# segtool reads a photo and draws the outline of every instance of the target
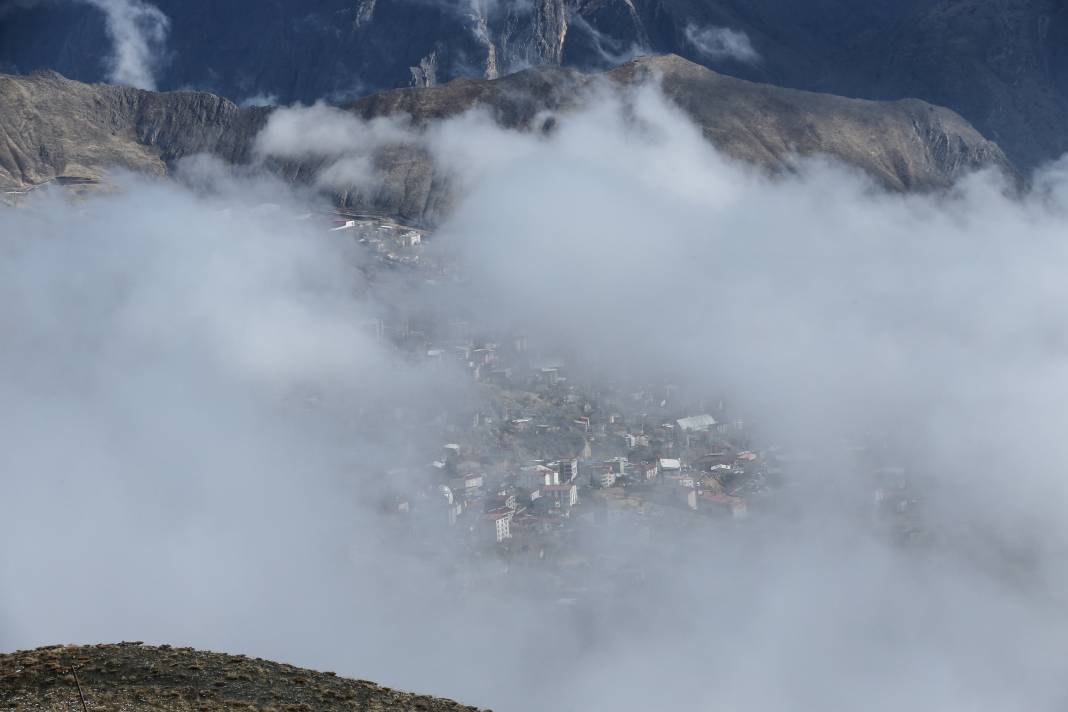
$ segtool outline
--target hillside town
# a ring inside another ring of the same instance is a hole
[[[566,354],[545,353],[519,328],[500,334],[479,333],[462,315],[414,315],[386,314],[363,323],[368,335],[391,342],[415,362],[450,370],[480,393],[477,402],[446,406],[440,417],[427,424],[424,414],[398,411],[392,428],[409,434],[408,441],[425,443],[433,432],[439,443],[373,475],[379,512],[384,516],[386,535],[407,537],[413,545],[467,552],[472,557],[503,562],[534,561],[557,568],[589,563],[582,546],[590,531],[610,529],[624,539],[642,542],[700,527],[745,528],[769,514],[781,518],[798,492],[794,476],[813,468],[812,455],[762,440],[758,427],[721,399],[685,393],[669,382],[613,382],[595,378],[588,367],[572,367]],[[448,260],[426,250],[432,238],[426,231],[385,221],[340,217],[332,230],[355,239],[373,257],[369,269],[406,270],[413,279],[428,282],[460,278],[449,272]],[[862,506],[873,523],[900,541],[921,541],[925,534],[917,515],[920,503],[905,469],[852,443],[842,446],[866,465],[861,478]]]

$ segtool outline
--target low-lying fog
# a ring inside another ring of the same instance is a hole
[[[953,710],[1059,710],[1068,700],[1060,654],[1067,644],[1065,530],[1068,400],[1068,163],[1048,167],[1025,197],[1012,198],[996,175],[970,175],[946,195],[887,195],[862,176],[829,162],[800,162],[795,174],[771,179],[722,157],[651,87],[632,94],[625,113],[614,98],[564,118],[551,136],[504,132],[476,113],[434,126],[419,136],[462,186],[463,199],[431,241],[457,258],[464,282],[438,288],[367,284],[358,246],[308,213],[326,206],[266,178],[226,178],[192,161],[184,184],[123,176],[119,191],[78,201],[47,191],[0,213],[0,471],[5,535],[0,541],[0,649],[132,639],[264,656],[498,709]],[[431,367],[374,337],[364,325],[396,301],[477,315],[488,333],[518,323],[545,348],[566,349],[600,376],[620,382],[670,379],[684,391],[721,396],[760,428],[762,441],[805,450],[811,463],[792,475],[790,514],[646,539],[610,524],[576,544],[645,571],[643,584],[631,588],[590,580],[591,599],[572,607],[545,589],[537,566],[510,566],[448,550],[416,550],[376,513],[376,483],[390,468],[425,465],[441,447],[442,424],[483,396],[460,369]],[[865,525],[843,437],[882,448],[917,478],[937,545],[903,548]],[[405,126],[369,126],[321,107],[280,110],[260,147],[265,154],[303,151],[299,128],[310,111],[341,151],[334,174],[339,180],[374,179],[365,147],[413,131]]]

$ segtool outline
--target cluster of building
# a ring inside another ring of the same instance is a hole
[[[530,374],[526,387],[536,389],[528,394],[558,392],[552,406],[535,408],[526,414],[477,413],[459,433],[468,440],[446,444],[428,468],[429,476],[421,480],[424,489],[437,495],[426,497],[424,507],[404,510],[411,515],[419,514],[453,530],[473,546],[499,545],[535,548],[567,527],[576,515],[594,519],[619,500],[610,493],[626,494],[630,510],[636,500],[655,508],[741,519],[749,514],[749,497],[764,490],[765,461],[755,452],[737,445],[743,438],[736,423],[726,426],[709,414],[682,417],[654,425],[643,422],[648,418],[637,414],[628,418],[619,413],[575,415],[588,410],[584,398],[568,399],[579,390],[574,384],[564,385],[563,367],[557,366],[553,378],[546,382],[539,367]],[[508,388],[494,385],[494,391],[508,396],[501,401],[514,402],[522,391],[514,384]],[[539,454],[540,449],[566,453],[555,458],[521,456]],[[483,346],[472,351],[494,353]]]
[[[479,550],[491,549],[545,551],[544,543],[559,540],[577,523],[651,514],[673,521],[714,518],[726,521],[745,520],[758,511],[781,480],[785,461],[770,449],[760,450],[754,445],[752,427],[729,411],[722,401],[704,401],[671,384],[602,383],[587,370],[569,368],[568,359],[539,352],[522,332],[477,336],[465,319],[442,319],[440,313],[427,323],[409,315],[372,320],[366,326],[377,338],[390,340],[413,358],[468,374],[485,398],[476,408],[450,414],[449,424],[440,434],[452,440],[406,476],[390,480],[404,483],[391,491],[389,512],[422,521],[429,536],[459,542]],[[348,220],[336,229],[357,231],[360,242],[385,259],[418,258],[425,237],[421,232],[395,225]],[[916,504],[892,477],[882,478],[890,483],[876,491],[878,508],[900,513]]]
[[[385,263],[389,264],[414,267],[419,265],[423,254],[422,249],[425,232],[418,228],[399,224],[379,218],[371,219],[338,215],[334,220],[334,225],[329,229],[333,232],[353,233],[359,243],[364,246]]]

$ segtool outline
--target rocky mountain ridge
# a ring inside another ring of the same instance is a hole
[[[778,88],[721,75],[675,56],[639,58],[603,74],[591,75],[560,67],[539,67],[496,80],[456,80],[445,85],[387,91],[346,104],[345,110],[364,119],[388,116],[410,117],[416,124],[456,116],[475,107],[485,107],[500,125],[514,130],[534,130],[533,118],[555,115],[561,120],[590,100],[593,86],[630,87],[657,80],[666,96],[691,117],[709,140],[729,155],[773,172],[791,169],[796,156],[826,155],[862,170],[892,190],[939,189],[970,170],[992,167],[1011,173],[1013,169],[1001,151],[954,112],[913,100],[881,103]],[[27,76],[0,76],[0,185],[6,190],[21,190],[57,177],[98,178],[114,167],[164,175],[183,157],[205,152],[236,166],[254,161],[254,142],[274,109],[267,107],[240,108],[224,98],[201,92],[152,92],[108,85],[86,85],[48,72]],[[341,187],[334,196],[339,205],[427,224],[442,219],[454,201],[450,180],[418,146],[388,146],[375,155],[376,185]],[[269,167],[291,182],[312,184],[322,167],[322,160],[269,161]]]

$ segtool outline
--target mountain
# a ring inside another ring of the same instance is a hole
[[[987,137],[998,142],[1019,167],[1029,168],[1068,153],[1068,1],[1054,0],[946,0],[911,15],[891,37],[869,95],[881,98],[910,95],[953,108],[969,119]],[[858,77],[852,87],[858,91],[862,88]]]
[[[1064,0],[523,0],[228,0],[153,0],[170,21],[166,40],[156,51],[158,87],[165,89],[195,88],[216,92],[239,103],[251,97],[272,98],[283,103],[328,98],[338,102],[393,87],[438,85],[459,77],[494,79],[532,66],[561,65],[589,71],[607,69],[639,54],[676,54],[727,75],[786,87],[880,100],[917,98],[954,109],[1002,148],[1024,172],[1068,151],[1068,8]],[[48,0],[0,0],[0,71],[23,72],[49,67],[80,81],[101,81],[109,76],[105,16],[89,4]]]
[[[364,680],[353,680],[259,659],[165,646],[153,647],[134,642],[111,645],[79,646],[54,646],[0,655],[0,708],[13,712],[28,712],[49,709],[81,709],[80,693],[89,709],[127,710],[133,712],[166,709],[197,709],[201,710],[262,709],[320,710],[357,709],[366,712],[478,712],[475,708],[444,699],[395,691]]]
[[[90,85],[68,80],[50,71],[27,76],[0,75],[0,187],[17,190],[58,178],[100,178],[108,167],[164,175],[176,159],[196,153],[211,153],[233,163],[248,162],[251,140],[262,126],[269,110],[256,108],[240,109],[224,98],[202,92],[157,93],[109,85]]]
[[[418,124],[461,114],[474,107],[486,107],[504,128],[541,131],[546,111],[562,120],[588,100],[592,87],[604,82],[623,89],[656,78],[667,97],[678,104],[723,152],[774,172],[790,169],[796,155],[827,155],[864,170],[891,190],[943,188],[964,172],[991,166],[1011,174],[1013,169],[1001,151],[954,112],[915,100],[882,103],[772,87],[721,75],[677,56],[638,58],[598,76],[558,67],[539,67],[495,80],[459,79],[444,85],[387,91],[351,102],[344,109],[361,118],[405,115]],[[224,98],[201,92],[158,93],[109,85],[88,85],[45,72],[26,76],[0,76],[0,185],[15,191],[55,178],[99,178],[109,166],[165,175],[181,157],[207,152],[237,166],[253,162],[253,142],[274,109],[267,107],[240,108]],[[433,223],[445,215],[453,201],[448,175],[441,174],[424,148],[391,144],[374,156],[378,179],[372,188],[342,188],[334,197],[341,206],[394,216],[414,222]],[[310,160],[270,161],[270,167],[291,182],[312,183],[324,164]]]

